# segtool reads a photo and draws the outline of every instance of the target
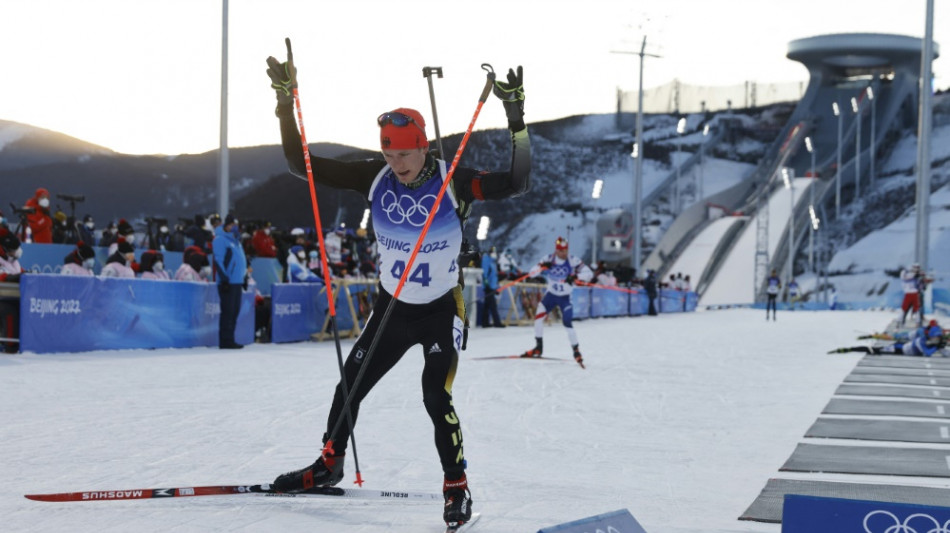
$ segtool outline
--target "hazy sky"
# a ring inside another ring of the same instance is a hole
[[[637,56],[611,53],[615,50],[638,51],[642,36],[647,35],[649,52],[663,57],[646,59],[644,88],[659,86],[676,78],[693,84],[726,85],[751,81],[798,81],[808,79],[805,67],[784,57],[790,40],[831,33],[875,32],[924,37],[926,0],[849,2],[842,0],[665,0],[505,1],[233,0],[229,2],[229,143],[231,147],[280,143],[272,93],[266,73],[266,56],[285,57],[284,37],[292,39],[308,141],[329,141],[377,149],[376,115],[400,106],[416,107],[430,120],[429,135],[434,138],[428,85],[421,72],[424,66],[442,66],[445,78],[433,80],[441,133],[464,132],[470,121],[486,76],[480,65],[487,62],[503,75],[511,66],[525,65],[526,121],[614,111],[616,89],[637,89]],[[0,89],[0,118],[59,131],[127,154],[199,153],[219,147],[222,0],[6,0],[0,4],[0,46],[4,76]],[[936,1],[934,33],[936,42],[950,47],[950,5]],[[494,98],[484,107],[475,129],[504,126],[504,112]],[[933,64],[938,88],[950,87],[950,60],[941,57]]]

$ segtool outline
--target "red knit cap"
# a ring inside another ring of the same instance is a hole
[[[390,112],[404,115],[412,119],[412,123],[402,126],[388,123],[380,127],[380,140],[382,149],[399,150],[427,148],[428,142],[425,130],[425,120],[418,111],[408,108],[399,108]]]
[[[556,240],[555,244],[556,250],[567,250],[568,248],[568,241],[564,238],[559,236]]]

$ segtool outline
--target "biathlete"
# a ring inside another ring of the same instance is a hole
[[[435,201],[448,173],[447,163],[429,154],[425,120],[416,109],[398,108],[377,117],[382,160],[343,161],[310,156],[313,179],[319,184],[358,192],[369,202],[379,253],[379,295],[369,319],[345,361],[341,382],[337,385],[328,417],[320,457],[309,466],[278,476],[271,486],[277,491],[294,493],[337,484],[343,478],[345,453],[352,430],[343,411],[346,389],[352,396],[349,413],[355,425],[362,400],[411,347],[421,344],[424,363],[422,374],[422,400],[434,427],[435,445],[443,469],[444,520],[451,529],[468,522],[472,515],[472,501],[466,477],[461,426],[453,404],[452,390],[462,335],[464,309],[457,260],[462,243],[462,223],[473,201],[502,199],[523,194],[529,189],[530,142],[523,116],[522,68],[508,71],[507,82],[496,81],[492,92],[503,101],[513,146],[509,170],[493,172],[457,167],[437,211],[386,325],[381,323],[429,214],[436,210]],[[267,71],[277,95],[276,115],[279,119],[283,150],[293,175],[307,177],[301,138],[294,112],[295,69],[291,61],[282,63],[270,56]],[[307,390],[307,379],[302,377],[294,389]],[[375,337],[380,337],[373,355],[367,353]],[[365,366],[361,382],[355,384],[356,375]]]
[[[931,357],[946,345],[946,339],[943,331],[936,320],[931,320],[928,325],[915,329],[906,339],[898,340],[892,343],[881,346],[859,346],[838,348],[827,353],[863,352],[874,355],[888,354]]]
[[[535,347],[525,352],[521,357],[541,357],[543,353],[543,335],[544,321],[549,311],[556,307],[560,309],[563,323],[573,352],[574,359],[583,367],[583,359],[580,352],[577,334],[572,325],[573,309],[571,296],[574,283],[578,280],[589,283],[594,273],[577,257],[569,254],[567,240],[559,236],[555,243],[555,252],[544,257],[529,271],[528,277],[536,277],[542,274],[546,279],[546,291],[536,310],[534,324]]]

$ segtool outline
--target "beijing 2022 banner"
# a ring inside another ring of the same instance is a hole
[[[113,349],[179,348],[218,345],[218,324],[220,313],[220,301],[215,284],[190,282],[67,276],[61,275],[24,274],[20,282],[20,350],[37,353],[68,352]],[[241,344],[248,344],[254,341],[254,294],[245,291],[234,339]]]

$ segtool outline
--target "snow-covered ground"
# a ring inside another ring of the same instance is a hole
[[[626,507],[650,533],[779,532],[780,525],[737,521],[789,456],[860,356],[856,354],[826,355],[830,348],[853,344],[860,333],[883,330],[895,314],[884,312],[780,312],[778,322],[765,322],[761,310],[735,309],[664,316],[589,320],[576,323],[588,369],[569,362],[514,360],[472,360],[478,356],[513,353],[533,345],[531,328],[473,329],[455,381],[454,398],[462,422],[475,509],[484,515],[474,531],[500,533],[525,532]],[[25,354],[0,356],[0,477],[0,515],[4,532],[123,532],[134,531],[219,532],[297,531],[418,533],[441,531],[441,504],[372,503],[234,497],[42,504],[22,498],[25,493],[269,482],[279,473],[309,464],[316,456],[338,370],[333,342],[250,346],[240,352],[209,349],[96,352],[52,355]],[[362,475],[369,488],[440,491],[441,476],[420,391],[421,354],[414,348],[365,401],[356,433]],[[545,329],[547,355],[567,356],[570,350],[560,324]],[[353,462],[348,460],[346,486],[353,481]]]

